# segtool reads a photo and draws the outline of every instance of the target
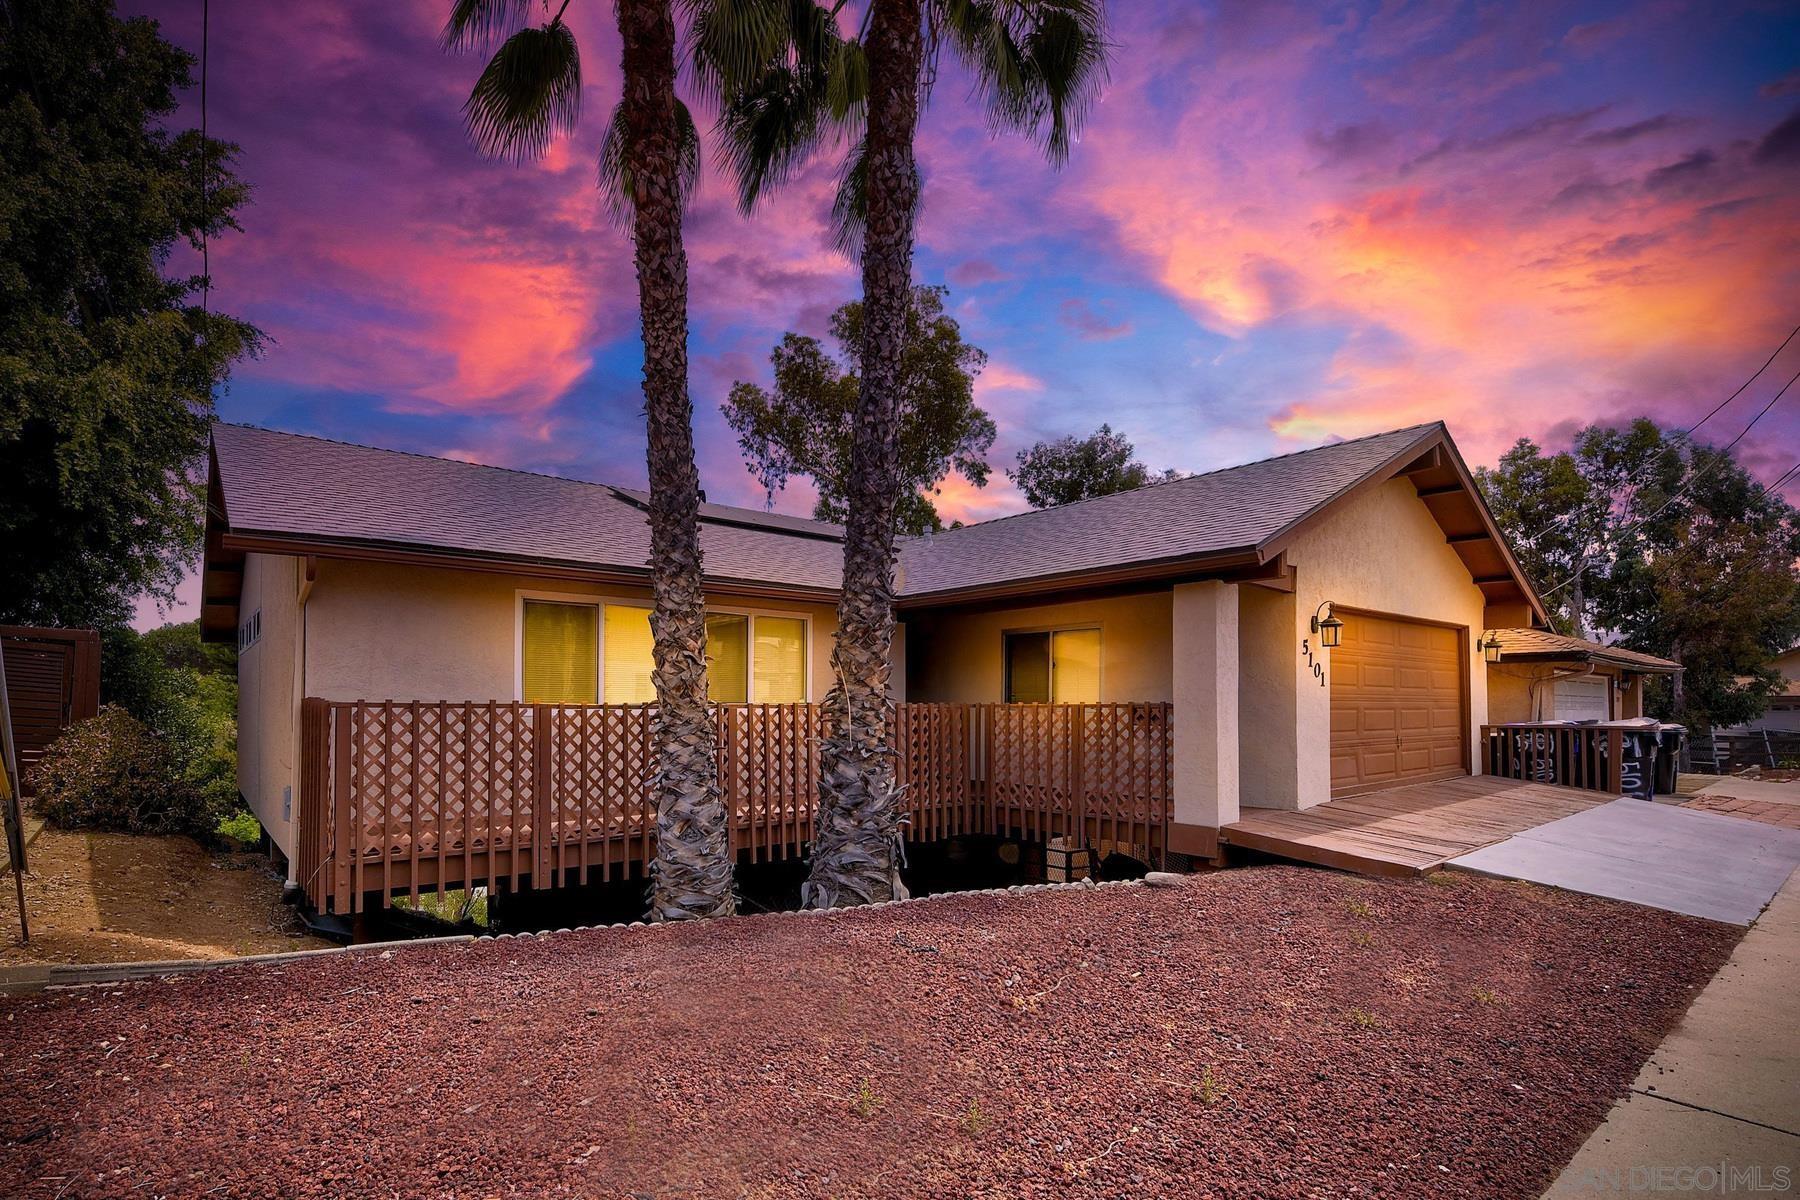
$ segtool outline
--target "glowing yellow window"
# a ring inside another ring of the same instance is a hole
[[[594,606],[528,600],[523,603],[521,646],[521,698],[528,703],[591,704],[596,701],[596,610]]]
[[[713,614],[706,617],[709,698],[714,704],[745,704],[748,699],[749,618],[741,615]]]
[[[633,704],[652,703],[656,699],[652,676],[654,666],[649,608],[621,605],[609,605],[604,608],[602,650],[602,675],[604,702],[608,704]]]
[[[1055,631],[1051,638],[1051,689],[1053,701],[1059,703],[1099,703],[1100,634],[1097,629]]]
[[[758,616],[754,622],[753,677],[753,698],[756,703],[798,703],[806,700],[806,622],[798,618]]]

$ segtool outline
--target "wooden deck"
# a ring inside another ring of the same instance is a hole
[[[1596,791],[1530,783],[1491,776],[1476,776],[1407,786],[1336,800],[1302,811],[1246,810],[1242,819],[1220,829],[1222,844],[1335,868],[1376,875],[1405,876],[1424,874],[1450,859],[1531,828],[1608,802],[1617,797]]]

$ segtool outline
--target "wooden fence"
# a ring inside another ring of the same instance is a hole
[[[317,909],[342,913],[360,910],[366,897],[482,883],[544,888],[622,877],[654,856],[656,819],[646,781],[651,763],[651,706],[558,706],[495,702],[334,702],[309,697],[303,704],[296,872]],[[1171,719],[1167,704],[1053,705],[902,704],[895,709],[893,733],[907,839],[926,842],[966,834],[1001,834],[1039,840],[1060,836],[1133,848],[1160,862],[1171,817]],[[736,852],[756,863],[802,855],[810,843],[817,800],[818,752],[827,724],[818,705],[722,705],[717,710],[720,781]]]

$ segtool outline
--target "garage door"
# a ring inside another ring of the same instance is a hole
[[[1339,646],[1330,651],[1331,731],[1331,784],[1334,797],[1399,784],[1460,775],[1466,772],[1462,650],[1458,630],[1400,620],[1339,612],[1345,624]]]

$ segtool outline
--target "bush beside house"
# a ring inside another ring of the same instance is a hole
[[[186,833],[208,841],[223,837],[249,844],[261,836],[253,818],[242,811],[236,788],[236,663],[231,649],[201,644],[197,623],[165,626],[142,636],[125,627],[103,632],[102,661],[103,707],[98,715],[67,730],[48,750],[33,777],[36,809],[54,826],[140,833]]]

